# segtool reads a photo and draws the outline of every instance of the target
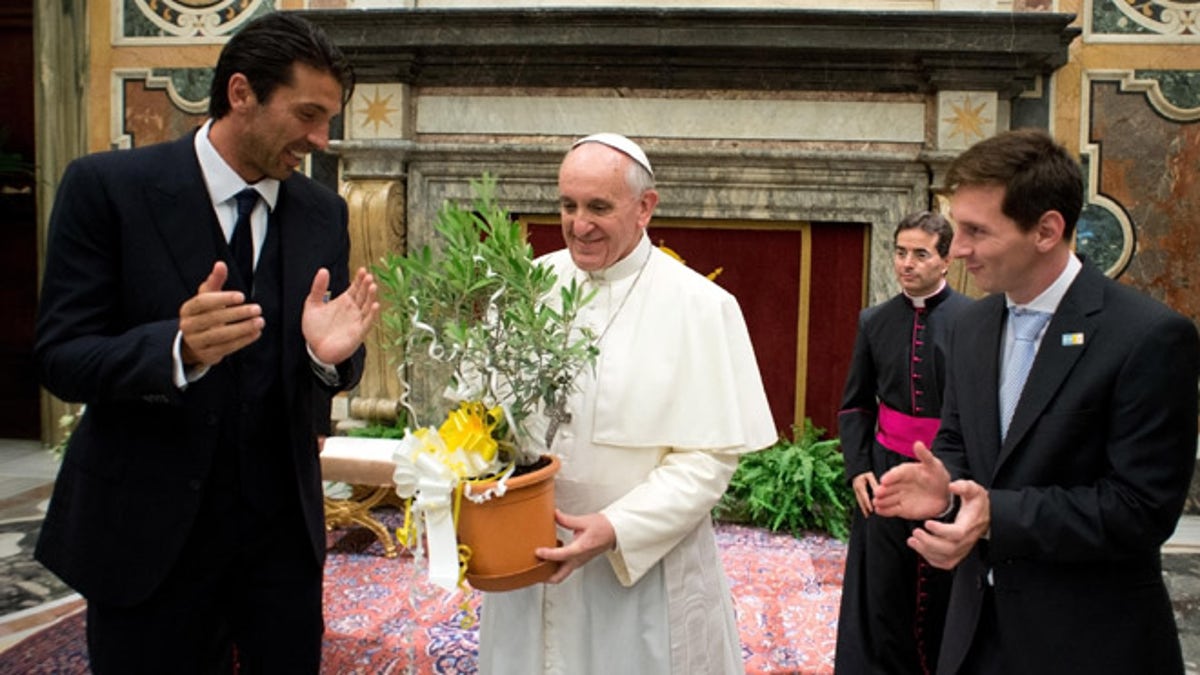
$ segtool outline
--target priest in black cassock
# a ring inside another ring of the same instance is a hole
[[[921,212],[904,217],[895,230],[893,265],[903,292],[860,313],[855,346],[838,421],[846,468],[860,508],[854,519],[846,564],[835,657],[837,675],[934,673],[939,650],[951,573],[933,568],[905,543],[915,525],[905,520],[874,515],[871,499],[880,476],[897,464],[912,461],[915,440],[930,446],[938,428],[944,380],[946,332],[953,319],[971,300],[949,288],[945,280],[953,231],[947,220],[937,213]]]

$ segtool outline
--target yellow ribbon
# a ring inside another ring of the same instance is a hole
[[[460,622],[460,627],[464,629],[469,629],[473,627],[475,623],[475,618],[470,606],[470,590],[467,585],[466,576],[469,560],[472,555],[471,549],[463,543],[458,546],[459,564],[460,571],[458,585],[463,594],[463,599],[459,606],[463,613],[463,616]]]
[[[396,537],[399,543],[405,548],[411,550],[416,543],[416,528],[413,527],[412,520],[412,498],[406,498],[404,501],[404,520],[402,526],[396,529]]]
[[[473,478],[488,469],[496,458],[500,443],[492,436],[503,422],[503,411],[499,406],[488,410],[479,402],[462,402],[458,408],[450,412],[435,435],[441,442],[431,439],[432,428],[419,429],[412,433],[421,442],[417,452],[427,454],[455,477],[461,480]]]
[[[439,434],[449,449],[460,449],[464,452],[478,455],[486,462],[490,462],[495,458],[498,445],[492,434],[503,418],[503,410],[498,407],[487,410],[481,402],[461,402],[458,409],[451,411],[439,429]]]
[[[498,440],[493,436],[504,432],[504,413],[501,407],[486,408],[481,401],[461,402],[457,409],[451,411],[439,429],[423,428],[410,433],[414,443],[406,436],[409,447],[397,456],[408,456],[413,466],[403,472],[396,470],[397,492],[402,495],[419,493],[425,481],[436,488],[439,483],[451,489],[450,502],[451,526],[457,531],[464,487],[493,480],[496,475],[504,476],[514,468],[515,457],[501,472],[495,472],[496,457],[503,445],[512,457],[510,444]],[[471,554],[469,546],[457,544],[458,572],[457,586],[464,592],[462,626],[470,629],[476,622],[466,598],[468,589],[466,575]],[[396,531],[397,539],[410,549],[417,545],[418,527],[414,520],[414,500],[408,497],[405,502],[404,524]],[[420,511],[430,506],[419,499],[415,508]],[[502,478],[499,495],[503,493]],[[487,478],[480,478],[480,474],[487,474]]]

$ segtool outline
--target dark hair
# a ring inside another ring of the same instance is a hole
[[[1083,189],[1080,167],[1063,146],[1059,145],[1043,130],[1030,128],[1004,132],[973,145],[952,162],[946,174],[946,185],[953,190],[961,186],[999,185],[1006,188],[1001,208],[1004,215],[1016,222],[1024,231],[1031,229],[1045,212],[1053,210],[1061,214],[1065,223],[1063,238],[1070,240],[1082,209]]]
[[[293,83],[293,65],[298,62],[332,75],[342,86],[342,105],[348,102],[353,91],[355,78],[352,66],[341,51],[320,28],[287,11],[275,11],[264,15],[248,23],[225,44],[215,67],[210,96],[209,115],[217,120],[229,113],[228,84],[230,79],[236,72],[245,75],[259,102],[266,103],[277,87]]]
[[[897,240],[900,232],[910,229],[919,229],[929,234],[936,235],[937,239],[935,247],[939,256],[943,258],[948,258],[953,236],[953,229],[948,220],[939,213],[928,211],[921,211],[909,215],[902,219],[895,229],[893,236],[893,245]]]

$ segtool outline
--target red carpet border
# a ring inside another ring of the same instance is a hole
[[[464,613],[461,593],[446,598],[441,590],[413,577],[417,573],[411,557],[404,555],[390,560],[382,557],[382,547],[364,530],[331,532],[325,584],[326,629],[322,673],[326,675],[378,675],[411,672],[421,673],[472,674],[477,672],[479,593],[470,593]],[[718,524],[717,538],[734,597],[747,672],[754,673],[832,674],[837,618],[846,546],[825,536],[811,535],[799,538],[738,525]],[[0,655],[0,674],[15,673],[87,674],[82,611],[32,635]],[[477,623],[464,628],[464,616]]]

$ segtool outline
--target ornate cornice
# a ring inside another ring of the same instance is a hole
[[[1008,98],[1030,87],[1036,77],[1050,73],[1067,61],[1069,44],[1080,32],[1070,14],[1033,12],[844,11],[816,10],[527,8],[523,9],[421,9],[313,10],[299,12],[325,29],[352,61],[362,82],[401,82],[420,86],[537,87],[626,87],[631,88],[907,92],[931,93],[940,90],[990,90]]]

